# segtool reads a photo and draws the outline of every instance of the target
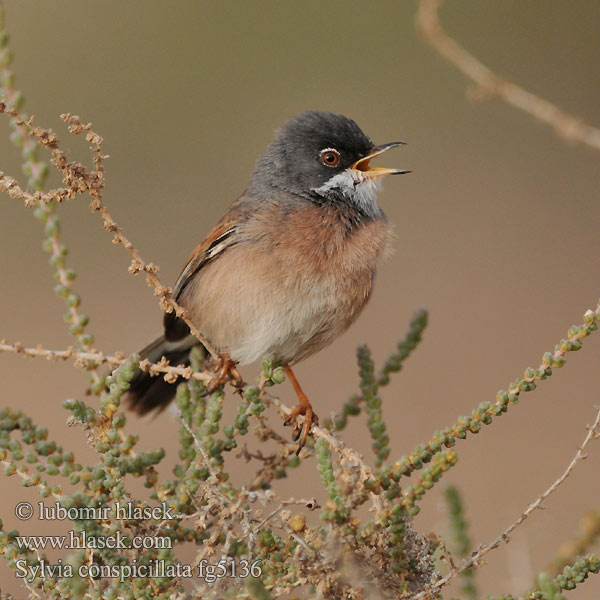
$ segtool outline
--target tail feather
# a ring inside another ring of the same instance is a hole
[[[139,370],[131,381],[130,386],[125,398],[131,409],[140,415],[144,415],[154,410],[161,411],[165,409],[175,396],[176,387],[184,378],[179,378],[172,383],[165,381],[163,375],[152,376],[147,372]],[[154,340],[139,352],[141,361],[146,359],[153,363],[158,362],[164,356],[173,367],[179,365],[190,366],[189,354],[192,347],[198,344],[198,340],[190,335],[182,340],[175,342],[168,342],[163,335]]]

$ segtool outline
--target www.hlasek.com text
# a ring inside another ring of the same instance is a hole
[[[85,530],[78,532],[71,530],[66,535],[56,536],[16,536],[15,541],[20,549],[40,550],[51,549],[88,549],[92,550],[113,549],[170,549],[174,546],[171,537],[163,535],[152,536],[148,535],[125,536],[119,531],[112,535],[93,536],[88,534]]]

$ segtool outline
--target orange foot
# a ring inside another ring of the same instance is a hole
[[[216,372],[216,376],[209,384],[206,389],[206,393],[209,394],[213,393],[218,387],[224,383],[228,376],[233,380],[236,387],[240,387],[244,385],[243,379],[236,368],[236,363],[232,360],[228,354],[224,353],[219,355],[219,361]]]
[[[318,417],[314,412],[311,404],[301,387],[292,370],[289,366],[285,366],[285,373],[291,382],[298,397],[299,403],[284,420],[284,425],[290,425],[294,420],[296,416],[300,415],[304,416],[304,422],[302,428],[298,427],[294,437],[294,441],[299,440],[299,444],[296,453],[297,456],[305,444],[310,430],[313,424],[318,425]]]

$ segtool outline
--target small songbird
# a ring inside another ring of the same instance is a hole
[[[248,188],[191,254],[174,285],[174,296],[198,331],[212,343],[221,356],[220,374],[214,382],[220,384],[235,364],[244,365],[267,357],[283,367],[300,400],[285,423],[302,414],[305,421],[299,435],[299,450],[303,446],[316,415],[290,367],[328,345],[354,322],[371,296],[378,261],[385,252],[391,236],[391,227],[375,199],[383,177],[410,171],[370,167],[371,159],[404,142],[394,142],[376,146],[350,118],[326,112],[312,111],[299,115],[283,125],[257,163]],[[164,314],[164,334],[141,351],[141,357],[156,363],[164,355],[173,365],[189,363],[189,351],[199,342],[184,321],[173,313]],[[128,398],[132,408],[141,414],[164,407],[173,399],[176,384],[140,371],[131,382]]]

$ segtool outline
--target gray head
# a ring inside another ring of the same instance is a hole
[[[354,121],[343,116],[321,111],[311,111],[297,116],[283,125],[278,131],[274,140],[257,163],[249,188],[250,193],[261,195],[273,188],[288,191],[293,195],[321,203],[343,201],[368,216],[375,216],[381,212],[376,203],[376,194],[383,176],[409,172],[395,169],[378,169],[369,166],[370,159],[392,147],[402,144],[398,142],[376,146],[362,131]]]

